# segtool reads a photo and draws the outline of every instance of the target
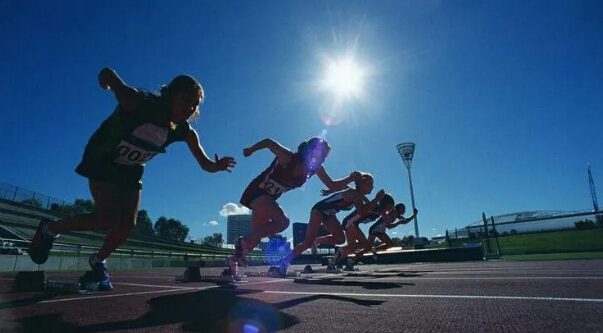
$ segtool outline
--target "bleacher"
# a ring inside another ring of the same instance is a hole
[[[22,240],[17,247],[26,248],[28,243],[33,237],[41,218],[61,219],[67,216],[62,213],[22,203],[0,198],[0,224],[6,232],[12,233],[16,240]],[[190,254],[219,255],[223,256],[232,253],[233,249],[219,248],[170,240],[155,236],[141,235],[134,233],[132,235],[120,249],[125,250],[131,250],[151,252],[153,251],[182,252]],[[78,231],[61,234],[58,241],[63,244],[68,244],[100,247],[104,240],[107,231]]]

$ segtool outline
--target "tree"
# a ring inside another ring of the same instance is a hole
[[[154,228],[155,231],[158,236],[167,239],[177,241],[184,241],[188,235],[190,229],[180,221],[172,218],[168,219],[163,216],[159,217],[155,223]]]
[[[95,204],[93,200],[85,199],[76,199],[73,205],[73,208],[76,214],[87,213],[96,211],[95,210]]]
[[[134,233],[141,235],[149,236],[153,236],[155,235],[155,231],[153,228],[153,224],[151,219],[148,215],[148,212],[145,210],[139,210],[137,214],[136,227],[134,231]]]
[[[393,239],[392,237],[392,241],[395,247],[396,246],[400,247],[404,246],[404,241],[398,237],[394,237]]]
[[[220,247],[223,243],[223,238],[222,233],[214,233],[213,235],[209,235],[204,238],[203,244],[206,245],[214,247]]]
[[[95,211],[95,204],[93,200],[87,199],[76,199],[74,204],[66,204],[60,205],[56,204],[52,204],[50,210],[59,212],[65,214],[69,216],[81,214],[86,213],[91,213]]]
[[[585,230],[596,229],[597,227],[596,223],[594,221],[586,219],[587,220],[575,222],[575,228],[578,230]]]

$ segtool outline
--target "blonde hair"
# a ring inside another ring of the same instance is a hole
[[[194,77],[187,75],[178,75],[167,85],[162,85],[160,89],[160,93],[161,97],[171,101],[174,96],[179,93],[188,94],[194,93],[198,95],[200,99],[200,105],[203,104],[205,97],[205,92],[203,87]],[[192,120],[197,120],[200,116],[199,108],[188,118]],[[168,126],[172,129],[175,129],[175,125],[171,120]]]
[[[360,184],[364,183],[365,181],[370,180],[374,182],[374,178],[373,177],[370,173],[366,173],[362,172],[361,174],[362,176],[360,180],[353,182],[355,183],[355,187],[358,188]]]

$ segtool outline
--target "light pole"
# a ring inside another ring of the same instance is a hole
[[[411,169],[412,158],[413,158],[415,147],[415,143],[406,142],[408,143],[401,143],[396,146],[399,153],[403,161],[407,168],[409,180],[411,197],[412,207],[414,211],[415,208],[415,202],[413,189],[410,169]],[[423,243],[419,239],[418,223],[416,215],[414,219],[415,235],[415,244],[420,244]]]

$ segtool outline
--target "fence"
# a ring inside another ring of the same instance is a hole
[[[16,239],[3,239],[3,243],[12,243],[10,248],[5,246],[0,249],[0,272],[30,270],[47,270],[51,271],[80,270],[88,268],[88,257],[91,252],[97,250],[97,247],[58,243],[54,243],[48,261],[42,265],[35,265],[22,249],[27,248],[28,242]],[[111,270],[120,269],[142,268],[204,266],[216,266],[221,267],[225,265],[226,254],[214,254],[179,252],[138,250],[129,249],[116,249],[108,259],[108,265]],[[265,265],[276,260],[269,255],[259,254],[251,254],[247,257],[251,265]]]
[[[486,218],[484,214],[482,223],[471,225],[464,228],[446,231],[446,241],[449,246],[457,246],[468,243],[483,241],[485,253],[500,255],[527,254],[573,253],[580,252],[603,252],[603,211],[559,214],[517,214]]]
[[[203,253],[204,249],[200,248],[187,253],[187,249],[176,251],[165,251],[118,249],[110,256],[117,259],[121,264],[126,261],[139,264],[143,261],[150,262],[161,267],[168,262],[176,263],[183,260],[192,261],[203,261],[207,263],[218,262],[222,266],[227,255],[232,253],[225,248],[218,248],[222,253]],[[34,214],[20,212],[10,212],[18,216],[37,217],[41,213],[57,214],[57,212],[45,212],[51,210],[53,205],[71,205],[68,202],[3,182],[0,182],[0,199],[16,202],[22,205],[30,206],[33,211],[39,211]],[[61,270],[66,267],[73,267],[73,262],[83,262],[86,267],[86,254],[99,248],[95,247],[64,243],[55,243],[49,259],[50,265],[55,269]],[[24,251],[30,243],[21,239],[9,239],[5,238],[1,241],[13,243],[11,247],[0,247],[0,272],[10,268],[15,269],[33,264]],[[270,259],[264,255],[252,253],[248,257],[250,261],[265,262]],[[30,235],[24,234],[13,227],[11,231],[14,235],[29,239]],[[154,237],[148,237],[137,235],[136,238],[143,241],[159,241]],[[167,245],[184,245],[179,242],[162,240]],[[66,266],[63,262],[71,263]],[[66,258],[79,258],[72,260]],[[78,264],[76,267],[82,266]]]
[[[29,190],[3,182],[0,182],[0,198],[7,200],[24,203],[35,207],[44,208],[50,210],[53,204],[61,206],[70,204],[68,202]]]

